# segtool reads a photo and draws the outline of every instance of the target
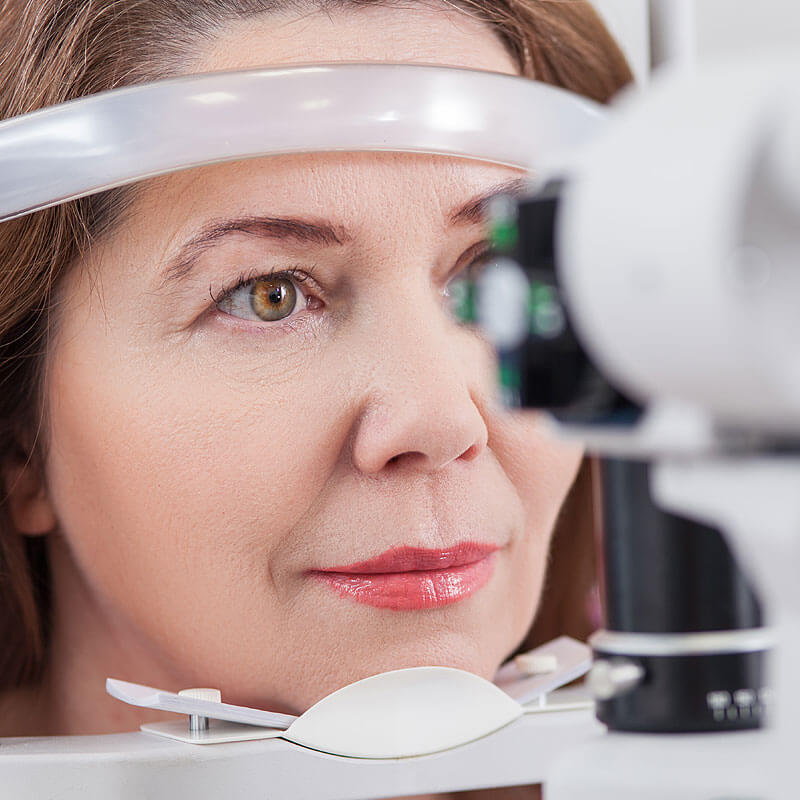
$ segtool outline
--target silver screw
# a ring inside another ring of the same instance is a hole
[[[182,696],[219,703],[221,700],[221,691],[211,688],[193,688],[179,691],[178,694]],[[191,714],[189,718],[189,731],[192,733],[199,733],[209,729],[209,718],[198,714]]]

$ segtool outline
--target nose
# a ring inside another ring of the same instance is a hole
[[[473,461],[485,450],[488,440],[485,399],[488,395],[485,345],[472,334],[446,319],[441,308],[435,308],[426,318],[421,313],[412,317],[393,314],[391,320],[383,317],[372,355],[369,385],[364,393],[353,439],[352,457],[355,468],[365,475],[376,475],[388,468],[405,467],[419,472],[432,473],[455,461]]]

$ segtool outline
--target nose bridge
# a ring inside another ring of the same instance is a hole
[[[384,373],[381,380],[401,379],[421,381],[432,374],[438,374],[440,378],[454,378],[452,333],[446,331],[441,311],[435,308],[429,297],[409,298],[407,306],[384,309],[379,324],[383,331],[386,348],[376,360],[375,369]]]
[[[420,399],[442,395],[454,400],[453,394],[468,394],[468,365],[457,357],[464,354],[463,344],[453,322],[448,321],[444,311],[437,303],[430,288],[424,291],[408,286],[406,303],[386,303],[377,321],[375,356],[373,376],[374,385],[386,394],[390,391],[400,394],[413,395]]]
[[[369,378],[353,448],[355,465],[364,472],[377,473],[387,464],[402,461],[424,471],[436,470],[458,458],[473,459],[485,448],[488,435],[486,424],[476,401],[478,365],[470,363],[469,348],[465,346],[465,334],[456,330],[453,323],[449,322],[428,286],[425,292],[409,286],[404,303],[387,303],[371,321],[373,346],[370,353]]]

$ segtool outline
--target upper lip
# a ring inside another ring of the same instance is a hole
[[[370,559],[349,564],[320,569],[315,571],[328,573],[365,574],[394,573],[439,570],[462,566],[480,561],[496,550],[500,549],[500,545],[474,542],[462,542],[447,548],[437,549],[404,546],[394,547]]]

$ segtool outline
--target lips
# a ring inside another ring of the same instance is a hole
[[[451,604],[466,598],[481,588],[490,578],[494,569],[493,554],[500,546],[466,541],[450,548],[437,550],[403,546],[391,549],[370,560],[313,571],[309,575],[325,584],[342,596],[374,607],[398,610],[418,610]]]

